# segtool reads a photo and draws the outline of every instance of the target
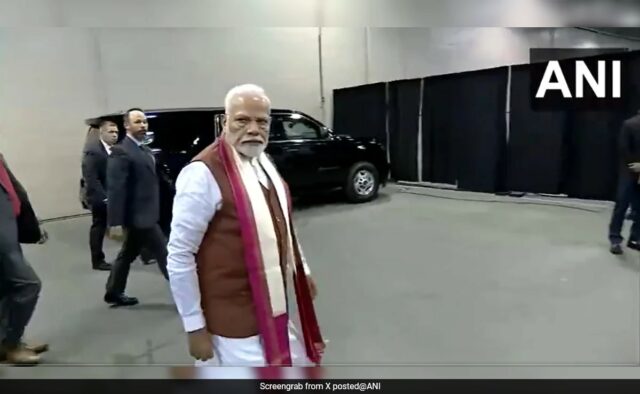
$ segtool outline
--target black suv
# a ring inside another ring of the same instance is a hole
[[[271,156],[283,178],[287,181],[293,194],[342,188],[350,202],[364,202],[372,200],[377,196],[380,185],[386,185],[389,169],[385,149],[380,143],[372,139],[361,139],[335,133],[320,122],[299,111],[273,109],[269,143],[265,152]],[[148,143],[155,155],[162,186],[163,216],[169,218],[174,190],[173,185],[181,169],[199,152],[214,141],[222,130],[223,108],[191,108],[178,109],[145,110],[149,122]],[[118,125],[122,139],[124,134],[122,113],[115,113],[88,119],[84,122],[90,127],[89,134],[95,137],[97,125],[103,120],[112,120]]]

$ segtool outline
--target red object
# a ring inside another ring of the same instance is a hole
[[[308,358],[319,367],[326,345],[322,337],[309,287],[309,283],[302,262],[302,256],[299,254],[300,250],[294,246],[296,269],[294,276],[294,286],[298,304],[298,309],[301,322],[305,346]],[[292,198],[288,187],[285,183],[285,188],[288,200],[289,215],[293,218],[292,211]],[[298,245],[297,237],[293,223],[290,227],[293,245]]]
[[[14,213],[16,217],[19,216],[21,208],[21,203],[19,198],[12,183],[8,172],[2,160],[0,160],[0,185],[4,188],[8,195],[11,202]]]
[[[220,156],[228,175],[236,203],[238,218],[240,222],[248,274],[255,305],[258,324],[263,343],[266,362],[268,367],[277,367],[292,366],[291,354],[289,345],[288,328],[289,315],[285,314],[273,318],[266,281],[263,272],[263,265],[255,222],[252,212],[249,198],[242,182],[241,176],[233,161],[231,147],[221,138],[215,143],[220,150]],[[292,222],[290,230],[296,256],[296,271],[294,277],[294,285],[307,356],[315,364],[319,366],[325,347],[318,324],[313,303],[304,269],[297,245],[297,239]],[[289,213],[291,218],[291,197],[285,183],[287,194]],[[269,370],[262,373],[270,373],[274,370]]]
[[[294,275],[294,285],[297,298],[298,308],[304,339],[305,346],[308,358],[317,365],[321,365],[321,359],[326,346],[322,337],[316,315],[306,275],[303,268],[301,255],[296,257],[296,271]],[[293,226],[291,226],[292,230],[293,242],[297,242],[294,232]],[[297,249],[295,251],[297,255]]]
[[[263,342],[265,357],[268,366],[291,366],[292,363],[288,337],[288,317],[287,313],[274,318],[271,307],[268,286],[263,272],[264,266],[261,254],[255,220],[252,214],[251,202],[242,182],[242,178],[233,160],[231,148],[222,138],[215,142],[220,150],[220,156],[228,176],[236,203],[238,218],[240,223],[242,240],[244,244],[245,260],[255,308],[258,326]]]

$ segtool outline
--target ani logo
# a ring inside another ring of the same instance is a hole
[[[627,89],[625,84],[626,74],[625,49],[610,49],[598,50],[595,54],[593,49],[532,49],[530,55],[531,64],[530,87],[532,108],[536,110],[618,110],[624,108]]]

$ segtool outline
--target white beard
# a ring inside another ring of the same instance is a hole
[[[254,158],[260,156],[264,151],[266,147],[266,145],[252,145],[254,144],[247,145],[243,144],[239,144],[236,149],[240,153],[250,158]]]

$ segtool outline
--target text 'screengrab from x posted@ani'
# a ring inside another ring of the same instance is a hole
[[[364,392],[367,391],[376,391],[381,390],[381,382],[308,382],[286,383],[272,383],[260,382],[260,390],[267,391],[285,391],[290,392],[301,391],[308,392],[312,391],[325,392],[356,391]]]

